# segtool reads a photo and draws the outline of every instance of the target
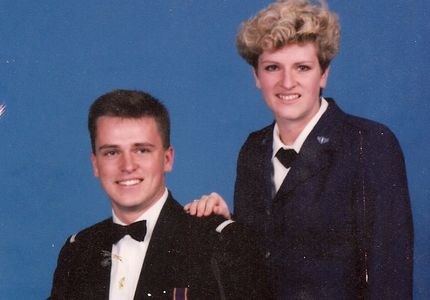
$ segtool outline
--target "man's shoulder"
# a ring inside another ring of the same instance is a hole
[[[92,243],[104,237],[109,227],[112,223],[112,218],[108,218],[88,227],[74,234],[69,237],[67,242],[70,244],[74,244],[81,245],[89,243]]]
[[[169,189],[169,194],[167,199],[162,208],[159,219],[169,219],[173,218],[174,219],[179,218],[183,219],[187,217],[187,213],[185,211],[183,207],[174,197],[171,191]]]
[[[193,232],[208,233],[216,233],[217,226],[225,221],[223,217],[214,215],[206,217],[198,217],[190,215],[186,213],[182,206],[178,201],[174,199],[171,193],[169,193],[169,196],[162,210],[162,214],[166,214],[169,218],[169,222],[175,222],[175,227],[181,227],[189,233]],[[163,219],[167,219],[164,216]]]
[[[67,239],[60,252],[59,259],[59,264],[58,268],[62,270],[68,270],[74,266],[81,266],[89,264],[94,253],[103,253],[102,249],[110,252],[108,235],[109,225],[112,223],[111,218],[109,218],[82,230],[72,235]]]

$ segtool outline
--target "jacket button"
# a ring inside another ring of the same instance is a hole
[[[269,216],[271,215],[271,213],[269,209],[266,209],[266,215]]]
[[[270,257],[271,254],[270,251],[266,251],[265,256],[266,259]]]

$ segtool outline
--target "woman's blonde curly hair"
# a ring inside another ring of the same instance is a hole
[[[337,53],[339,48],[340,32],[340,27],[337,15],[333,12],[329,11],[327,4],[321,0],[318,4],[313,4],[308,0],[281,0],[273,4],[262,10],[255,16],[242,24],[236,42],[239,53],[252,67],[257,68],[259,56],[266,50],[275,49],[279,49],[289,44],[309,42],[313,42],[317,49],[318,60],[323,71],[328,67],[331,61]]]

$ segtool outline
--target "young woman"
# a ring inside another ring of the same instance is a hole
[[[412,275],[413,235],[411,211],[403,156],[397,140],[388,128],[380,124],[344,113],[333,99],[321,97],[329,75],[330,63],[338,51],[340,32],[338,17],[324,4],[314,4],[306,0],[290,0],[273,3],[243,24],[237,38],[237,47],[241,56],[251,65],[257,87],[261,90],[265,102],[273,113],[275,121],[270,125],[249,135],[239,154],[234,199],[234,219],[250,226],[261,240],[274,299],[412,299]],[[185,206],[191,214],[204,215],[214,213],[229,216],[227,205],[218,194],[213,193]]]

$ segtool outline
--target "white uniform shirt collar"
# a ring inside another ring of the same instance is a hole
[[[166,187],[163,195],[146,211],[135,220],[137,221],[146,220],[146,224],[147,230],[144,241],[140,242],[135,240],[127,235],[121,239],[118,243],[112,245],[112,258],[111,275],[109,295],[109,299],[121,300],[128,299],[133,299],[140,276],[141,270],[152,235],[156,223],[160,213],[168,197],[168,191]],[[112,210],[113,222],[121,225],[125,225],[115,214]]]
[[[328,107],[328,103],[325,99],[321,97],[321,105],[318,111],[308,123],[296,139],[292,145],[286,145],[281,141],[279,133],[279,128],[277,123],[275,123],[273,134],[273,148],[272,159],[274,158],[277,152],[280,148],[289,149],[294,149],[298,154],[304,142],[321,117]]]
[[[298,154],[304,142],[323,114],[326,110],[328,106],[328,102],[323,98],[321,98],[321,105],[318,111],[308,123],[304,128],[292,145],[285,145],[281,140],[279,134],[279,129],[277,123],[275,124],[273,132],[273,145],[272,143],[273,150],[272,155],[273,175],[272,179],[274,186],[274,192],[278,191],[288,173],[291,168],[286,168],[275,156],[280,148],[289,149],[294,149]]]
[[[165,190],[163,194],[160,199],[155,202],[151,207],[136,219],[135,222],[143,220],[146,220],[147,232],[147,236],[151,236],[155,225],[158,219],[158,217],[167,199],[168,195],[168,190],[166,187]],[[116,215],[112,209],[113,222],[117,224],[123,225],[127,225],[121,221]]]

